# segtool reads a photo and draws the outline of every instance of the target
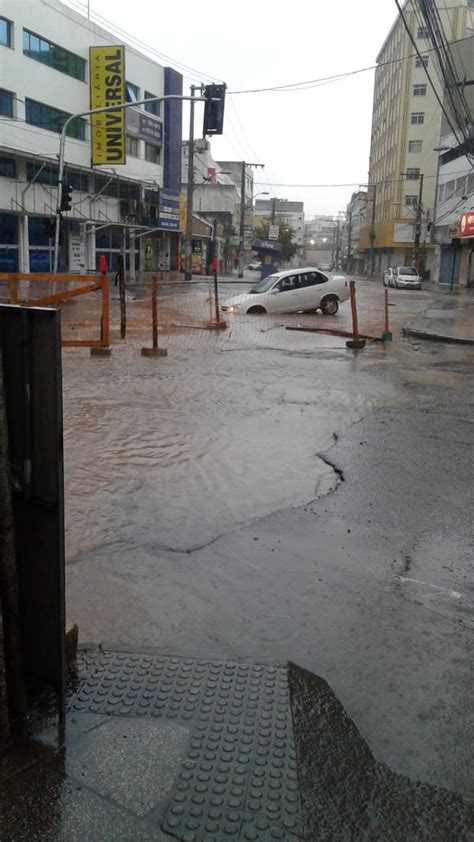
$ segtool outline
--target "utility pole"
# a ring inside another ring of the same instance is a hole
[[[239,260],[238,277],[242,279],[244,268],[244,245],[245,223],[245,212],[246,206],[245,197],[246,167],[263,167],[263,164],[249,163],[242,161],[241,164],[241,190],[240,213],[239,240]]]
[[[191,84],[190,91],[191,95],[190,106],[190,122],[189,133],[188,156],[187,193],[186,218],[186,237],[185,260],[185,281],[192,281],[192,237],[193,215],[194,166],[194,119],[195,93],[196,87]]]
[[[376,237],[375,225],[376,207],[376,184],[372,184],[372,189],[373,193],[372,198],[372,208],[371,225],[369,230],[370,246],[370,277],[373,277],[375,269],[375,252],[374,245]]]
[[[275,219],[276,205],[276,197],[273,197],[272,200],[272,205],[271,220],[271,224],[274,224]]]
[[[340,220],[338,217],[336,228],[336,237],[335,260],[335,271],[339,270],[338,269],[339,260],[340,242]]]
[[[352,258],[351,249],[352,225],[352,209],[350,209],[348,216],[348,243],[347,260],[347,264],[346,271],[351,272],[351,262]]]
[[[422,202],[423,194],[423,185],[424,175],[420,173],[419,182],[419,191],[415,224],[414,248],[413,259],[413,267],[418,270],[419,262],[420,243],[421,233],[421,227],[423,208]]]

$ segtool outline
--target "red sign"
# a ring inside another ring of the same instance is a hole
[[[208,167],[208,179],[210,184],[215,185],[217,184],[216,168],[210,167]]]
[[[467,237],[474,236],[474,213],[469,212],[467,213],[463,213],[461,217],[461,237]]]

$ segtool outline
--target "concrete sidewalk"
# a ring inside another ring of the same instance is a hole
[[[65,743],[59,744],[49,716],[33,738],[0,759],[1,839],[81,840],[221,842],[228,838],[243,840],[279,840],[352,839],[468,839],[474,818],[473,807],[452,793],[392,773],[376,759],[326,682],[293,664],[278,665],[134,654],[101,649],[81,652],[70,683]]]
[[[402,328],[402,332],[407,335],[423,339],[461,344],[474,345],[474,289],[468,288],[451,293],[449,289],[445,291],[437,290],[438,294],[422,315],[418,317]]]

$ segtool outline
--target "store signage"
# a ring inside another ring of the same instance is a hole
[[[460,232],[462,237],[470,237],[474,236],[474,213],[467,212],[469,213],[463,213],[461,217],[461,230]]]
[[[455,238],[459,237],[459,227],[458,223],[448,226],[448,229],[447,234],[448,238]]]
[[[273,224],[269,226],[269,235],[268,233],[269,240],[278,240],[279,234],[279,226]]]
[[[148,114],[132,108],[126,110],[126,130],[129,135],[155,143],[161,147],[163,134],[162,124],[159,120],[149,116]]]
[[[180,231],[180,192],[167,189],[160,189],[159,210],[159,228],[169,230],[176,231]]]
[[[125,47],[120,45],[89,48],[90,62],[90,105],[91,109],[123,104],[125,100]],[[125,109],[120,109],[91,115],[91,166],[109,164],[126,164],[125,139]]]

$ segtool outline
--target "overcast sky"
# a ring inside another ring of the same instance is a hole
[[[229,92],[282,85],[325,77],[373,65],[378,51],[397,13],[394,0],[325,0],[288,0],[283,4],[245,0],[232,4],[223,4],[221,0],[176,0],[172,2],[160,0],[90,0],[91,18],[98,14],[170,58],[156,59],[180,69],[178,62],[190,66],[196,72],[186,71],[185,85],[193,82],[226,81]],[[374,71],[370,70],[350,78],[296,92],[270,92],[232,95],[227,97],[224,136],[212,140],[212,154],[217,159],[247,160],[265,164],[265,170],[255,170],[256,192],[265,190],[278,197],[304,201],[306,214],[335,214],[344,208],[357,184],[367,181]],[[312,187],[308,185],[354,183],[355,187]],[[66,0],[72,6],[86,8],[88,0]],[[196,125],[198,134],[202,125],[202,116],[198,110]]]

